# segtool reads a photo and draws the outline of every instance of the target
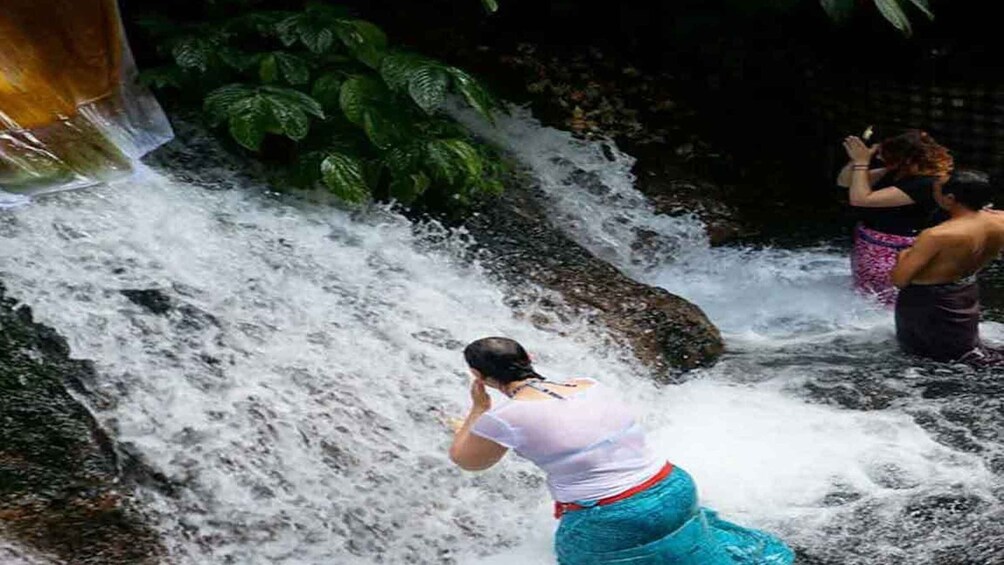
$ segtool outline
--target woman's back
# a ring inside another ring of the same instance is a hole
[[[610,389],[591,380],[584,379],[579,382],[589,386],[580,391],[568,388],[569,393],[537,400],[512,400],[496,407],[483,415],[473,427],[472,432],[511,448],[543,469],[548,474],[548,484],[555,499],[561,501],[593,500],[618,494],[658,473],[665,461],[654,456],[647,447],[644,432],[629,409]]]
[[[858,208],[858,212],[866,228],[888,234],[906,236],[914,236],[924,229],[936,225],[945,219],[940,213],[940,209],[934,198],[934,187],[938,177],[931,176],[909,176],[898,179],[890,172],[878,181],[872,189],[877,190],[895,186],[910,197],[913,203],[894,207],[868,207]]]
[[[547,382],[534,370],[527,352],[517,341],[502,337],[488,337],[473,341],[463,352],[474,379],[470,384],[472,405],[467,418],[457,426],[449,457],[465,470],[484,470],[499,462],[510,448],[544,469],[555,504],[555,517],[561,520],[555,535],[555,548],[559,565],[630,563],[675,563],[681,565],[733,565],[737,562],[780,565],[791,565],[794,553],[779,540],[763,532],[742,528],[720,519],[713,512],[699,507],[696,486],[688,473],[649,452],[643,431],[626,405],[608,388],[588,378],[562,384]],[[493,402],[485,387],[498,389],[512,400]]]

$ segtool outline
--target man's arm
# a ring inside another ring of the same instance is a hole
[[[918,237],[912,247],[901,252],[896,265],[891,273],[891,281],[897,288],[903,288],[909,285],[913,280],[937,255],[940,250],[940,246],[937,235],[932,234],[930,230],[925,230]]]

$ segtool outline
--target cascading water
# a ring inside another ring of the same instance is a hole
[[[355,214],[271,195],[258,186],[225,191],[178,168],[173,179],[155,172],[90,191],[57,195],[0,216],[0,276],[11,291],[67,337],[75,355],[95,360],[101,380],[87,384],[87,400],[124,448],[141,459],[175,488],[142,487],[140,495],[159,520],[175,563],[549,563],[553,526],[540,474],[513,456],[486,474],[462,474],[446,460],[449,435],[439,418],[463,413],[468,401],[460,349],[467,340],[490,334],[509,335],[531,346],[544,375],[591,375],[619,387],[636,403],[658,449],[695,475],[707,503],[741,522],[775,530],[825,563],[923,563],[939,547],[952,544],[916,515],[934,515],[936,526],[967,534],[1000,513],[994,491],[1002,487],[978,450],[946,447],[915,421],[925,405],[910,392],[909,379],[920,374],[877,353],[890,348],[888,316],[843,291],[840,257],[822,248],[807,251],[708,249],[695,219],[654,216],[630,185],[629,162],[612,147],[584,144],[516,115],[490,134],[532,168],[553,206],[555,220],[587,246],[641,280],[659,283],[698,302],[726,332],[733,354],[679,386],[658,387],[644,379],[626,354],[574,323],[559,337],[515,318],[503,302],[503,291],[451,249],[464,241],[419,229],[386,210]],[[882,364],[874,380],[900,383],[887,410],[846,409],[829,392]],[[170,303],[163,314],[150,313],[120,291],[158,288]],[[971,501],[973,526],[960,525],[924,500]],[[973,439],[987,451],[994,445],[985,437]],[[644,230],[646,246],[631,246]]]
[[[846,251],[820,244],[801,249],[710,247],[701,223],[689,216],[671,218],[656,214],[633,187],[632,160],[610,144],[581,142],[566,132],[533,126],[527,111],[519,109],[490,128],[470,112],[454,109],[454,114],[480,135],[506,148],[533,172],[557,223],[574,239],[637,280],[666,288],[700,305],[723,332],[731,354],[701,378],[668,392],[670,418],[653,433],[670,457],[695,471],[708,502],[754,523],[771,524],[816,559],[848,563],[1004,563],[1004,529],[985,527],[1002,516],[1001,444],[987,439],[998,436],[1001,418],[982,423],[980,411],[999,409],[999,401],[986,406],[972,400],[932,406],[915,396],[938,398],[930,378],[986,378],[960,367],[914,366],[916,362],[897,355],[891,313],[852,292]],[[989,535],[978,554],[966,554],[959,540]],[[1001,341],[1003,326],[988,321],[981,329],[984,339]],[[927,520],[955,529],[944,538],[929,530]],[[934,437],[960,450],[947,450],[915,422],[926,422]],[[899,410],[868,413],[859,409],[891,405]],[[983,460],[964,455],[961,451],[986,454]],[[985,514],[965,516],[975,506]]]
[[[579,142],[566,132],[526,125],[532,121],[527,111],[514,107],[512,117],[501,119],[497,127],[488,127],[474,113],[454,108],[453,113],[478,134],[507,149],[531,169],[554,213],[554,222],[578,242],[641,282],[664,287],[700,305],[728,336],[764,340],[775,336],[782,340],[816,338],[820,333],[845,329],[857,330],[881,324],[888,327],[889,315],[853,294],[848,285],[847,257],[823,246],[805,250],[710,248],[702,223],[693,216],[670,217],[657,214],[633,185],[633,159],[608,143]]]
[[[40,556],[33,555],[31,551],[25,548],[16,545],[10,544],[4,540],[0,539],[0,563],[4,563],[4,565],[50,565],[50,561]]]

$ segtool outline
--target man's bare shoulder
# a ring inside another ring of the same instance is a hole
[[[997,226],[1004,227],[1004,210],[988,209],[981,212],[981,216],[988,220],[992,222]]]
[[[918,236],[918,240],[923,239],[931,242],[935,242],[953,239],[957,237],[965,235],[968,230],[963,226],[950,220],[940,224],[923,230]]]
[[[914,245],[934,249],[945,249],[963,246],[968,246],[975,240],[984,237],[988,231],[986,224],[981,225],[976,222],[961,220],[950,220],[925,230],[919,235]],[[1004,222],[1000,228],[1004,230]],[[1004,231],[1000,232],[1004,238]]]

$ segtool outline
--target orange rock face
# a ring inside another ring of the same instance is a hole
[[[0,131],[15,129],[32,129],[75,115],[77,107],[112,95],[120,81],[123,47],[115,0],[4,0],[0,16]]]

